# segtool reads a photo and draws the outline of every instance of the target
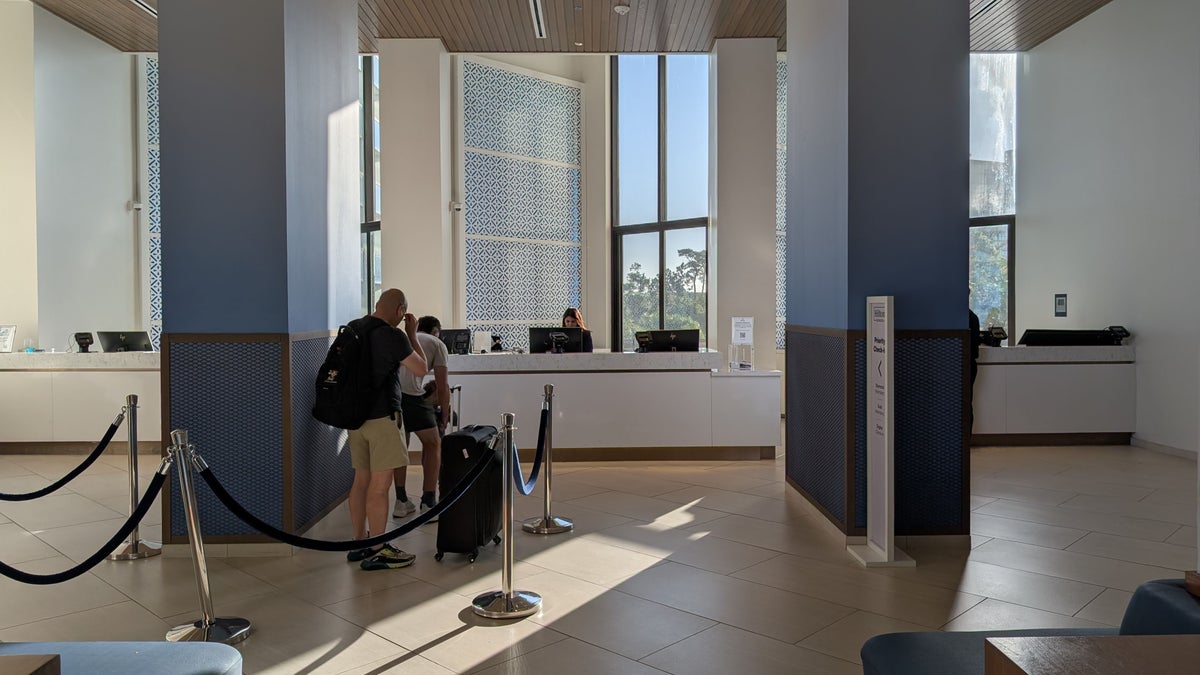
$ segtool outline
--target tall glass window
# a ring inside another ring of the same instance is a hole
[[[970,192],[969,280],[971,289],[970,306],[980,319],[981,327],[1003,326],[1011,336],[1016,330],[1012,323],[1015,303],[1012,274],[1016,201],[1015,160],[1016,138],[1016,78],[1017,54],[972,54],[970,60]]]
[[[700,328],[702,342],[706,342],[707,302],[707,232],[709,213],[709,56],[691,55],[625,55],[612,57],[614,181],[613,273],[615,278],[613,344],[628,350],[636,348],[636,331],[663,328]]]
[[[359,59],[360,79],[360,219],[361,270],[363,283],[361,297],[363,314],[371,312],[382,290],[381,259],[380,199],[381,195],[380,170],[379,107],[379,87],[378,56],[364,55]]]

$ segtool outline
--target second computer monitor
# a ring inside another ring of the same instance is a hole
[[[634,334],[641,352],[678,351],[687,351],[694,352],[699,351],[699,344],[700,340],[699,329],[665,329],[663,330],[640,331]]]
[[[441,329],[439,336],[447,348],[450,354],[454,354],[465,355],[470,353],[470,342],[471,338],[470,329]]]
[[[530,327],[529,332],[529,353],[577,353],[582,351],[582,329],[578,327]]]

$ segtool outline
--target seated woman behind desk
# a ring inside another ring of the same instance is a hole
[[[577,327],[581,329],[581,352],[593,352],[593,343],[591,335],[584,322],[581,312],[576,308],[570,307],[565,310],[562,321],[562,327]]]

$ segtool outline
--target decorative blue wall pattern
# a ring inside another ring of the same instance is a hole
[[[162,331],[163,309],[162,295],[161,206],[160,155],[159,142],[160,132],[159,105],[159,77],[157,57],[148,57],[146,61],[145,92],[146,139],[147,147],[146,164],[147,168],[145,205],[147,215],[146,238],[148,249],[148,264],[147,295],[149,299],[149,333],[154,350],[159,349],[159,340]]]
[[[466,306],[467,327],[499,335],[506,349],[528,349],[528,327],[559,324],[564,308],[581,304],[582,251],[581,146],[581,91],[576,87],[468,60],[463,63],[463,104]]]

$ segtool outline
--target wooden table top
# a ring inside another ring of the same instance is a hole
[[[1200,635],[1156,635],[1152,636],[1088,636],[987,638],[985,645],[985,675],[1115,675],[1200,674]]]

